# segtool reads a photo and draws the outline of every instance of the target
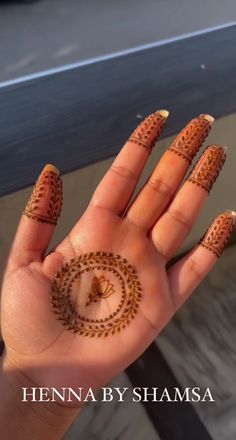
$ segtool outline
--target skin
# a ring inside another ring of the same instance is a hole
[[[18,439],[28,439],[34,431],[34,438],[60,438],[77,415],[79,410],[74,401],[70,407],[63,407],[57,403],[46,405],[27,405],[27,410],[22,409],[19,394],[20,386],[56,387],[93,388],[95,392],[128,366],[145,350],[206,275],[216,261],[216,255],[199,245],[168,271],[165,266],[185,239],[196,219],[207,197],[203,188],[188,182],[176,193],[189,165],[184,159],[169,151],[165,153],[145,186],[128,210],[126,209],[148,156],[147,150],[128,141],[98,186],[84,214],[65,239],[45,258],[45,254],[54,230],[54,226],[37,222],[24,216],[21,220],[9,257],[5,273],[2,294],[2,330],[6,347],[2,360],[2,387],[5,397],[1,410],[0,422],[8,434],[9,439],[13,438],[17,429]],[[49,298],[51,282],[55,273],[64,262],[82,253],[93,252],[98,250],[120,254],[135,268],[143,290],[143,295],[136,317],[124,331],[103,339],[97,339],[74,335],[62,327],[52,313]],[[6,429],[5,423],[12,411],[16,423]],[[25,411],[23,423],[21,411]]]

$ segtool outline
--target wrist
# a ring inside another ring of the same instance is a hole
[[[7,357],[5,353],[1,356],[0,371],[0,424],[1,430],[9,440],[17,438],[20,440],[26,440],[34,438],[34,440],[43,439],[61,439],[63,435],[68,429],[78,414],[79,410],[78,408],[65,407],[55,402],[41,402],[23,401],[23,388],[26,387],[29,389],[36,386],[25,376],[23,372],[14,365]]]

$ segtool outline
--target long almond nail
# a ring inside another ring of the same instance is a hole
[[[235,227],[236,221],[236,213],[230,210],[226,210],[226,211],[216,217],[204,236],[200,242],[201,245],[214,253],[218,257],[221,255],[225,247],[228,242],[233,231]]]
[[[190,163],[203,144],[210,131],[214,118],[209,115],[202,114],[198,117],[190,121],[186,127],[182,130],[174,141],[170,146],[168,150],[173,152],[178,155],[182,157]]]
[[[56,225],[58,219],[60,215],[62,203],[62,183],[57,168],[50,164],[47,164],[42,171],[36,183],[32,193],[25,210],[24,213],[27,217],[36,221]]]
[[[209,193],[220,172],[223,166],[226,159],[226,148],[218,145],[210,145],[203,153],[187,179],[188,181],[197,185],[201,187]]]
[[[132,142],[141,146],[145,148],[151,152],[152,149],[160,135],[164,127],[164,125],[169,114],[168,110],[160,110],[150,115],[143,121],[141,123],[134,131],[127,142]]]

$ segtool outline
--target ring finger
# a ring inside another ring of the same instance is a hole
[[[167,261],[173,256],[190,231],[224,163],[226,158],[226,148],[218,145],[211,145],[206,149],[193,169],[185,183],[179,191],[166,211],[156,223],[150,232],[150,236],[160,254],[164,256]]]

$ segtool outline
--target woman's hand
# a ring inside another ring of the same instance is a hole
[[[27,381],[39,387],[73,387],[83,387],[85,391],[90,387],[96,390],[122,371],[145,350],[210,270],[226,244],[235,223],[235,213],[227,211],[217,218],[203,240],[186,256],[167,271],[166,267],[189,233],[225,160],[225,147],[213,145],[206,149],[185,183],[178,189],[194,156],[202,145],[212,125],[213,118],[208,115],[201,115],[190,122],[164,154],[137,197],[130,203],[136,185],[154,144],[162,129],[168,115],[167,111],[159,111],[145,119],[131,136],[98,186],[85,212],[69,234],[49,255],[45,256],[60,211],[61,199],[61,184],[57,169],[48,164],[42,172],[20,223],[10,254],[5,274],[2,295],[2,330],[5,343],[5,363],[23,374]],[[78,197],[84,196],[78,187]],[[56,271],[58,276],[51,287]]]

